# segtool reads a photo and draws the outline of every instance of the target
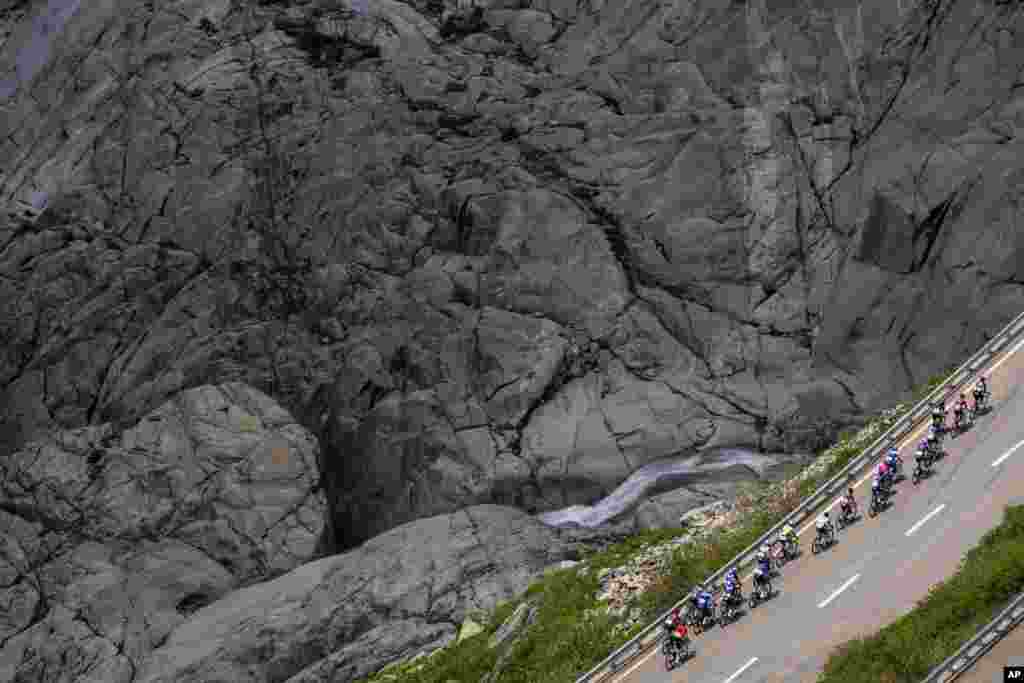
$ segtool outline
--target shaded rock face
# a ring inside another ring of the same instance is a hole
[[[441,646],[454,639],[465,616],[471,611],[492,609],[499,601],[515,597],[549,564],[577,557],[583,545],[564,531],[553,529],[515,509],[490,505],[469,507],[455,513],[423,519],[394,528],[350,552],[315,561],[274,580],[234,592],[229,597],[203,609],[178,626],[138,672],[138,681],[147,683],[174,682],[285,681],[304,683],[359,680],[394,660]]]
[[[149,414],[137,425],[120,433],[110,423],[62,432],[0,459],[0,606],[0,681],[134,681],[143,658],[195,612],[235,590],[288,572],[311,558],[322,531],[326,506],[316,472],[318,448],[315,438],[270,398],[241,384],[192,388]]]
[[[479,503],[503,503],[533,513],[592,503],[649,463],[703,449],[737,447],[767,452],[805,451],[969,352],[1024,307],[1024,234],[1018,229],[1021,180],[1021,5],[977,0],[882,1],[777,6],[762,2],[517,3],[372,0],[365,3],[49,2],[50,40],[39,48],[40,23],[19,4],[5,6],[14,24],[1,44],[0,197],[46,207],[37,222],[0,224],[0,448],[9,453],[52,430],[108,422],[124,428],[188,387],[240,381],[270,395],[320,438],[329,515],[324,550],[348,549],[395,525]]]

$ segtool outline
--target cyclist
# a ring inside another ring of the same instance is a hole
[[[878,466],[877,471],[877,475],[883,487],[888,490],[892,483],[891,473],[887,464],[883,461]]]
[[[840,507],[842,515],[847,518],[851,518],[856,515],[857,505],[852,486],[848,488],[846,494],[840,500]]]
[[[833,533],[832,523],[827,509],[816,519],[816,529],[819,536],[828,536],[830,541],[832,539]]]
[[[737,587],[740,587],[741,583],[739,579],[738,570],[735,566],[727,571],[724,578],[724,588],[727,595],[731,594]]]
[[[899,455],[898,449],[894,446],[889,449],[889,450],[886,456],[885,461],[894,472],[900,470],[902,465],[902,460]]]
[[[727,574],[724,584],[724,592],[723,599],[728,604],[735,604],[738,602],[742,602],[742,594],[740,588],[740,584],[737,577],[731,577]]]
[[[753,576],[753,585],[755,591],[762,587],[768,587],[770,593],[770,576],[768,572],[764,571],[762,567],[758,566],[754,571]]]
[[[799,543],[795,531],[791,525],[787,523],[781,530],[778,538],[783,542],[784,546],[792,545],[794,547]]]
[[[918,466],[921,467],[922,472],[926,472],[932,468],[932,457],[927,451],[919,451],[916,455],[916,460],[918,460]]]
[[[955,407],[954,413],[955,419],[955,424],[958,428],[963,426],[965,416],[968,409],[968,405],[965,393],[961,393],[959,401]]]
[[[880,483],[877,473],[872,479],[871,488],[872,494],[872,498],[876,500],[879,505],[884,501],[885,492]]]
[[[938,431],[944,428],[946,413],[944,404],[940,401],[933,404],[932,417],[933,427],[936,427]]]
[[[756,557],[757,565],[760,568],[767,574],[771,575],[771,560],[767,544],[762,544]]]
[[[974,405],[974,413],[977,414],[982,408],[987,397],[988,393],[987,381],[984,376],[979,378],[979,384],[973,389]]]
[[[663,622],[663,628],[670,633],[674,630],[676,626],[682,623],[683,619],[680,608],[676,606]]]
[[[713,615],[714,601],[712,593],[703,585],[699,585],[696,593],[694,597],[694,604],[698,611],[700,617],[702,623],[704,619],[713,619]]]
[[[699,623],[700,619],[699,616],[702,610],[701,603],[701,595],[702,587],[698,585],[694,587],[694,592],[690,599],[690,604],[693,611],[693,615],[695,618],[695,623]]]
[[[688,630],[684,622],[680,609],[677,606],[663,622],[663,627],[667,633],[666,647],[670,650],[674,650],[684,646],[688,640]]]

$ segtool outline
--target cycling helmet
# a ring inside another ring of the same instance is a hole
[[[888,454],[891,456],[897,456],[898,454],[898,449],[894,446],[889,448]]]

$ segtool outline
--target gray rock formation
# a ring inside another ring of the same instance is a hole
[[[288,572],[311,558],[324,526],[325,501],[317,486],[317,441],[267,396],[239,384],[193,388],[147,415],[138,425],[121,433],[108,424],[59,433],[0,459],[0,681],[134,681],[141,661],[195,611],[228,595],[231,591]]]
[[[553,529],[515,509],[489,505],[466,508],[460,512],[418,520],[392,529],[352,551],[310,563],[272,581],[242,589],[194,614],[187,622],[181,623],[138,672],[138,683],[278,681],[293,683],[319,683],[360,679],[396,659],[441,646],[456,637],[463,618],[472,610],[491,610],[499,601],[518,595],[550,563],[577,556],[583,546],[559,530]]]
[[[515,3],[388,0],[235,4],[222,0],[56,2],[32,4],[62,26],[38,49],[41,23],[19,8],[0,48],[0,198],[46,206],[37,223],[6,222],[0,232],[0,449],[7,453],[55,431],[109,422],[123,429],[187,388],[238,380],[271,396],[320,439],[329,516],[324,549],[347,550],[398,524],[475,504],[500,503],[535,513],[594,503],[647,464],[718,447],[789,453],[813,450],[836,431],[969,353],[1024,306],[1024,234],[1020,230],[1022,5],[978,0],[884,1],[775,7],[762,2]],[[29,66],[44,47],[46,66]]]

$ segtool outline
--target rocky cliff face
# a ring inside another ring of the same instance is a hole
[[[720,447],[797,452],[961,356],[1024,307],[1024,233],[1019,228],[1022,36],[1019,4],[963,0],[772,3],[713,0],[627,3],[370,1],[264,2],[65,2],[3,4],[17,22],[0,47],[5,98],[0,101],[0,197],[47,207],[34,225],[8,223],[0,236],[0,438],[7,453],[55,430],[108,422],[123,428],[188,388],[238,380],[276,398],[319,438],[329,514],[326,549],[348,549],[396,525],[474,504],[499,503],[534,513],[595,501],[640,467],[664,457]]]

